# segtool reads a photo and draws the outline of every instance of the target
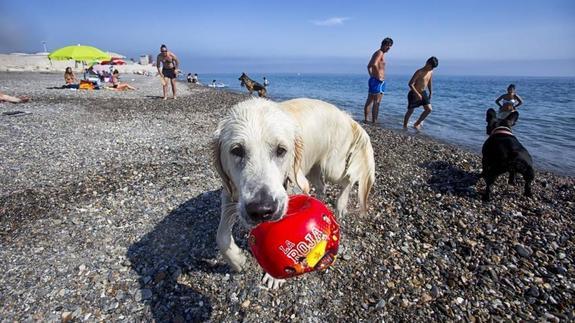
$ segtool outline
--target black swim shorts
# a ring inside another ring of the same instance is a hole
[[[426,91],[421,92],[422,99],[420,100],[416,93],[413,90],[408,93],[408,109],[411,109],[430,104],[430,100],[428,95]]]
[[[175,69],[162,69],[162,73],[164,77],[172,79],[176,78],[176,76]]]

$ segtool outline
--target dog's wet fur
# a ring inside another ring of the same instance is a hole
[[[483,198],[484,202],[490,200],[491,190],[491,186],[499,175],[509,172],[509,184],[515,184],[515,179],[516,173],[521,173],[525,182],[524,195],[528,197],[532,197],[531,184],[534,178],[534,172],[532,159],[529,153],[526,149],[512,133],[511,127],[515,124],[519,116],[518,112],[513,112],[504,119],[498,119],[494,109],[489,109],[486,114],[487,130],[488,137],[483,146],[482,151],[482,164],[483,170],[481,175],[485,179],[486,185],[486,189]]]
[[[261,84],[255,81],[248,77],[248,75],[244,73],[237,79],[241,81],[241,86],[246,88],[248,91],[250,95],[255,91],[258,93],[259,97],[266,97],[267,93],[267,91],[265,87]]]

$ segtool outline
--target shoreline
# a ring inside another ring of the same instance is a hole
[[[476,179],[481,167],[479,155],[428,137],[407,135],[377,126],[362,124],[372,139],[376,163],[376,181],[367,218],[359,216],[355,188],[350,197],[349,214],[341,219],[342,239],[339,258],[328,272],[307,274],[289,281],[278,292],[259,288],[260,270],[251,256],[248,269],[241,273],[232,273],[216,250],[215,233],[219,219],[221,182],[211,166],[211,135],[227,108],[249,96],[180,82],[178,100],[161,100],[161,85],[156,77],[122,75],[139,90],[127,92],[53,90],[48,87],[62,85],[60,74],[0,73],[0,91],[13,95],[31,95],[30,104],[0,104],[0,112],[20,110],[32,113],[24,116],[0,116],[0,269],[7,274],[0,277],[0,316],[9,320],[50,320],[75,319],[87,321],[137,319],[146,321],[191,320],[228,321],[239,316],[245,321],[280,320],[419,320],[575,320],[575,240],[575,179],[537,170],[532,199],[523,198],[523,185],[509,186],[502,174],[494,186],[493,201],[483,204],[479,196],[485,185]],[[246,230],[236,225],[234,234],[240,247],[246,248]],[[337,191],[329,188],[326,202],[332,210]]]

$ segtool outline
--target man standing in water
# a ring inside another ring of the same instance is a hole
[[[425,119],[432,111],[431,103],[432,91],[432,77],[433,69],[438,66],[438,59],[432,56],[426,61],[426,65],[415,72],[409,83],[410,91],[408,94],[408,102],[407,111],[404,117],[403,128],[407,129],[409,120],[416,107],[423,106],[424,110],[417,121],[413,125],[415,129],[420,130],[422,124]],[[427,93],[426,88],[430,91]]]
[[[173,99],[176,99],[176,86],[177,68],[179,64],[178,59],[174,53],[168,51],[166,45],[162,44],[160,49],[161,53],[157,57],[157,67],[159,75],[162,79],[163,91],[163,99],[166,100],[167,98],[168,84],[168,79],[171,83],[172,91],[173,95]],[[160,71],[160,66],[163,68]]]
[[[368,118],[371,108],[372,121],[374,124],[377,120],[379,111],[379,106],[385,90],[385,83],[384,79],[385,73],[385,64],[384,54],[387,53],[393,44],[393,40],[390,38],[386,38],[382,41],[380,49],[373,54],[367,67],[370,77],[368,82],[369,88],[369,93],[364,108],[364,121],[368,123]]]

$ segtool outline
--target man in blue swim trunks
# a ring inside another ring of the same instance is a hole
[[[370,111],[372,116],[372,122],[375,123],[378,117],[379,107],[382,98],[385,91],[385,83],[384,79],[385,73],[385,64],[384,54],[387,53],[393,44],[393,40],[390,38],[386,38],[382,41],[380,49],[373,54],[367,67],[370,78],[368,82],[369,88],[368,98],[367,99],[364,108],[364,121],[368,123],[368,118]]]
[[[404,117],[403,128],[407,130],[408,123],[411,116],[415,109],[420,106],[423,106],[424,110],[417,121],[413,125],[416,130],[420,130],[421,127],[424,120],[432,111],[431,103],[432,91],[432,77],[433,71],[438,65],[438,59],[433,56],[426,61],[426,65],[415,72],[409,83],[410,91],[408,94],[408,102],[407,111]],[[428,89],[429,93],[427,93],[426,88]]]

